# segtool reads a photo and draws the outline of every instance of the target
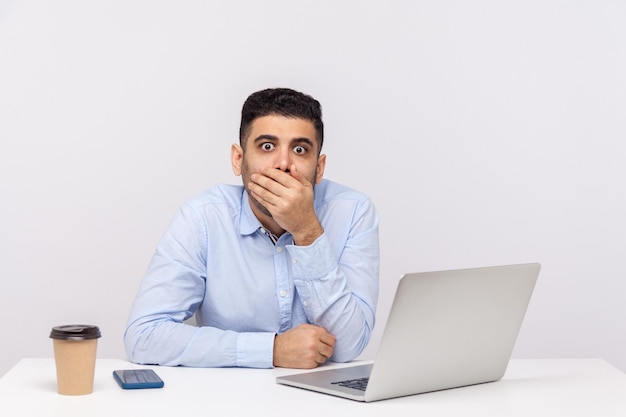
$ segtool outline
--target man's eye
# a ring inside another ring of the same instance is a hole
[[[274,145],[271,143],[263,143],[261,146],[262,149],[266,151],[270,151],[274,149]]]
[[[294,148],[294,152],[297,154],[303,154],[307,152],[306,148],[302,146],[297,146]]]

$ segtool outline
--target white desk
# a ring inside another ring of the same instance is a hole
[[[277,375],[295,372],[288,369],[216,369],[153,367],[166,383],[163,389],[121,390],[110,373],[116,369],[142,368],[125,360],[99,359],[96,366],[94,393],[86,396],[63,396],[56,393],[55,367],[53,359],[22,359],[0,381],[0,416],[64,416],[104,416],[108,417],[127,416],[272,416],[336,416],[348,411],[350,416],[430,416],[499,416],[550,416],[585,417],[626,416],[626,375],[603,360],[597,359],[511,360],[505,378],[498,382],[370,403],[362,403],[276,384],[274,379]]]

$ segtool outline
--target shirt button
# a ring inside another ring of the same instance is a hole
[[[280,293],[279,293],[282,298],[285,298],[287,294],[285,290],[281,290]]]
[[[292,259],[292,263],[295,264],[297,263],[297,260],[296,259]]]
[[[308,307],[308,302],[307,301],[303,301],[303,305],[304,307]]]
[[[276,251],[280,253],[283,251],[283,248],[279,246],[277,248],[276,246]]]

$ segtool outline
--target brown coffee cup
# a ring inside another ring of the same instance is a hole
[[[90,325],[63,325],[52,328],[50,336],[53,340],[57,380],[57,389],[59,394],[68,395],[81,395],[93,393],[93,388],[97,346],[97,339],[101,337],[100,329],[96,326]]]

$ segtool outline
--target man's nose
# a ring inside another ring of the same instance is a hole
[[[291,164],[290,152],[286,149],[277,153],[277,158],[275,162],[275,168],[280,170],[284,172],[289,172],[289,168]]]

